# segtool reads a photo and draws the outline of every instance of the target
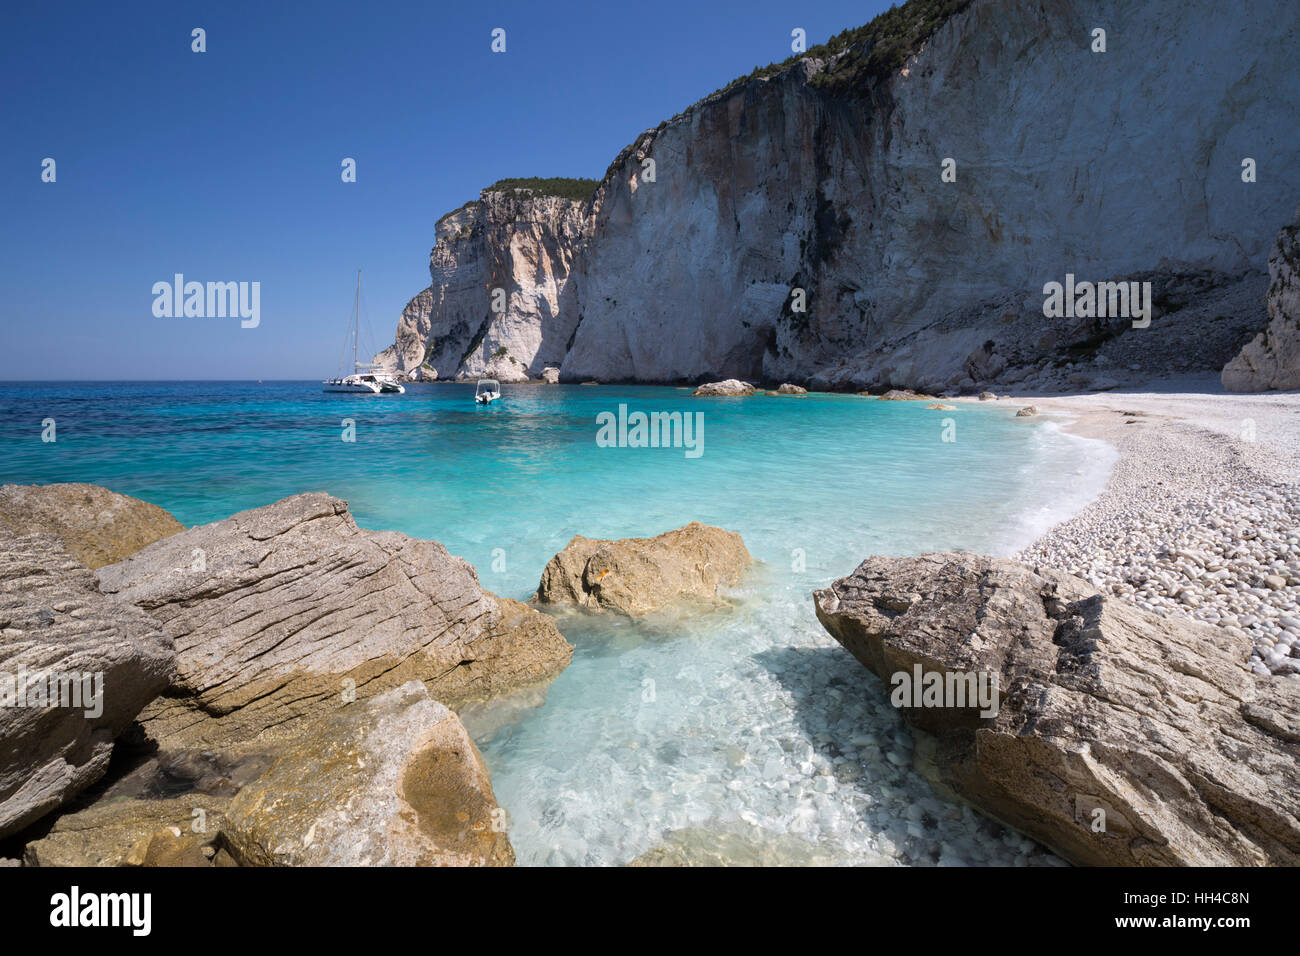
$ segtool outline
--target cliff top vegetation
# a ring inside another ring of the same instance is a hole
[[[757,67],[748,74],[737,78],[704,99],[725,93],[752,79],[774,76],[788,70],[804,58],[826,59],[846,54],[831,67],[811,79],[811,85],[828,90],[849,89],[866,80],[883,77],[897,71],[943,24],[970,4],[973,0],[909,0],[880,14],[865,25],[844,30],[824,43],[813,46],[782,61]]]

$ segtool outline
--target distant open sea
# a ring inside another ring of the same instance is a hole
[[[898,863],[1049,862],[1049,856],[1016,835],[938,800],[910,767],[911,741],[879,682],[825,634],[813,614],[811,595],[873,553],[906,554],[945,548],[1011,554],[1098,493],[1114,456],[1105,446],[1068,436],[1050,423],[1014,418],[1015,405],[961,405],[954,411],[926,410],[923,402],[882,402],[851,395],[702,399],[676,387],[506,386],[500,403],[475,407],[472,384],[413,385],[401,396],[328,395],[314,382],[148,383],[35,383],[0,385],[0,483],[90,482],[154,502],[190,526],[302,492],[325,491],[347,500],[359,525],[438,540],[476,566],[485,588],[521,600],[533,593],[545,562],[576,534],[605,538],[653,535],[696,520],[738,531],[759,563],[722,611],[635,622],[567,613],[557,623],[577,649],[573,663],[548,690],[463,714],[482,747],[521,864],[619,864],[658,845],[741,845],[760,862]],[[596,415],[630,410],[704,413],[703,454],[690,459],[682,448],[599,448]],[[57,441],[42,442],[43,421],[54,419]]]

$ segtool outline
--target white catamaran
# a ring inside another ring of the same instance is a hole
[[[393,379],[388,371],[379,365],[360,363],[357,359],[357,346],[359,335],[359,300],[361,271],[358,270],[357,288],[354,303],[354,315],[351,333],[353,357],[353,373],[343,376],[341,362],[339,375],[323,382],[323,391],[329,393],[375,394],[388,393],[401,394],[405,392],[404,386]]]

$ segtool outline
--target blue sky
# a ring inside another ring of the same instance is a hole
[[[435,220],[502,176],[601,176],[616,153],[636,136],[742,73],[790,54],[790,30],[802,26],[811,45],[870,19],[890,4],[881,0],[608,3],[268,3],[6,3],[0,17],[0,210],[4,210],[0,257],[0,373],[9,379],[131,379],[320,378],[335,371],[345,337],[357,268],[364,269],[362,344],[387,345],[405,302],[426,285]],[[261,325],[244,330],[237,319],[155,318],[151,288],[179,271],[189,280],[261,282]],[[207,53],[191,53],[191,29],[206,29]],[[340,181],[343,157],[357,160],[357,183]],[[506,29],[507,53],[491,53],[491,30]],[[56,161],[56,182],[40,181],[45,157]]]

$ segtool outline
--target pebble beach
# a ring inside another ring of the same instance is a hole
[[[1248,665],[1258,674],[1300,678],[1300,412],[1300,394],[1236,395],[1225,393],[1215,380],[1188,378],[1130,392],[1048,397],[1034,396],[1031,403],[1071,433],[1111,443],[1120,454],[1103,493],[1077,515],[1054,527],[1017,556],[1024,561],[1048,565],[1083,577],[1102,590],[1156,613],[1181,615],[1248,635],[1254,644]],[[1027,404],[1011,397],[1000,402]]]

